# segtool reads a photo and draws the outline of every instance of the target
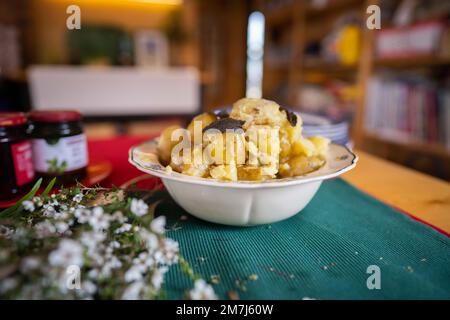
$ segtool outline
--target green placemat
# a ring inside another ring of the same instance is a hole
[[[306,297],[320,299],[450,299],[450,238],[414,220],[356,189],[342,180],[338,179],[324,183],[311,203],[299,214],[287,220],[274,224],[248,228],[230,227],[204,222],[189,215],[186,221],[179,218],[187,213],[173,203],[167,203],[160,208],[159,213],[167,215],[173,228],[167,235],[180,242],[182,253],[191,264],[194,270],[208,280],[213,275],[218,275],[221,281],[213,286],[220,298],[227,299],[229,292],[236,292],[240,299],[301,299]],[[193,285],[181,275],[178,265],[167,274],[166,287],[169,298],[182,298],[185,290]],[[381,290],[367,288],[368,276],[367,269],[371,264],[380,267]],[[256,275],[258,280],[247,280],[250,275]]]

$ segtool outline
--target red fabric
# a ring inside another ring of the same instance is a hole
[[[94,160],[105,160],[110,162],[112,166],[112,171],[110,176],[100,184],[105,187],[110,187],[113,185],[118,186],[138,176],[143,174],[143,172],[139,171],[128,162],[128,152],[129,148],[153,137],[121,136],[109,139],[88,140],[89,159]]]

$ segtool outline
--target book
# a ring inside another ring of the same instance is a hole
[[[408,142],[442,143],[450,149],[450,88],[431,81],[424,77],[410,76],[375,75],[369,80],[366,107],[365,127],[368,131],[388,138],[395,141]]]

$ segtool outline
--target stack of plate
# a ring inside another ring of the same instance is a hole
[[[320,135],[325,137],[329,139],[334,143],[344,145],[349,145],[349,124],[347,121],[339,122],[334,122],[324,117],[307,113],[299,113],[299,114],[303,120],[303,135],[307,137],[312,136]]]

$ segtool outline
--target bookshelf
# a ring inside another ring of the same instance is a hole
[[[450,67],[450,57],[430,56],[418,56],[420,57],[397,59],[385,59],[375,60],[375,66],[379,67],[400,68],[418,68],[441,67]]]
[[[361,43],[361,59],[355,64],[347,65],[322,59],[308,59],[303,52],[308,42],[321,39],[331,31],[336,20],[342,15],[348,12],[355,12],[359,17],[364,18],[366,7],[371,4],[376,4],[377,0],[338,0],[328,5],[318,8],[312,6],[306,1],[293,0],[275,8],[269,8],[270,1],[259,1],[259,9],[266,15],[266,47],[269,51],[273,41],[273,35],[282,38],[279,34],[283,32],[290,35],[288,43],[283,43],[282,46],[290,45],[290,60],[280,65],[272,65],[267,57],[264,62],[264,73],[263,92],[265,97],[277,99],[280,103],[292,106],[296,105],[296,99],[306,78],[317,76],[324,78],[333,78],[344,79],[352,81],[358,89],[360,95],[354,103],[358,106],[355,111],[355,119],[361,119],[353,122],[353,137],[362,137],[362,127],[358,124],[363,118],[362,110],[364,98],[364,88],[372,67],[372,31],[364,30]],[[277,90],[281,86],[287,86],[287,94],[281,96]]]
[[[351,129],[352,138],[356,147],[383,157],[450,180],[450,149],[439,142],[424,142],[413,139],[398,140],[390,136],[374,133],[366,128],[365,122],[368,85],[370,78],[381,71],[387,71],[393,74],[415,71],[427,74],[448,71],[450,66],[450,56],[444,56],[440,54],[398,58],[378,59],[375,53],[375,39],[377,32],[363,27],[360,46],[360,58],[356,64],[346,65],[319,59],[311,59],[304,53],[306,44],[313,39],[321,39],[331,32],[336,19],[348,12],[355,12],[365,21],[367,6],[374,4],[381,5],[383,0],[336,0],[330,4],[320,8],[312,7],[308,1],[274,1],[278,6],[270,6],[271,0],[260,0],[257,9],[262,11],[266,17],[266,53],[274,45],[284,48],[289,48],[289,59],[278,64],[273,64],[269,56],[264,58],[264,70],[263,95],[268,98],[272,98],[287,106],[295,106],[298,95],[307,79],[319,76],[324,79],[344,79],[353,82],[358,90],[355,100],[355,106]],[[449,14],[440,12],[439,17],[445,17]],[[394,1],[395,5],[399,5],[401,1]],[[388,27],[387,22],[383,27]]]
[[[334,21],[343,13],[349,10],[357,11],[361,18],[365,12],[365,3],[374,3],[374,1],[356,0],[339,0],[327,6],[319,8],[313,7],[306,1],[297,1],[293,0],[274,8],[267,9],[269,1],[259,1],[259,8],[264,14],[266,18],[266,48],[270,47],[272,43],[271,35],[283,33],[289,34],[288,40],[280,45],[290,47],[290,60],[275,66],[266,59],[264,65],[265,80],[263,91],[266,96],[277,96],[272,91],[283,82],[287,85],[289,94],[284,97],[277,97],[282,103],[293,105],[305,75],[312,73],[331,74],[357,78],[358,72],[361,68],[360,63],[353,65],[344,65],[334,62],[317,60],[309,61],[303,58],[303,50],[308,41],[321,38],[332,30]]]
[[[348,9],[349,7],[356,6],[360,5],[363,1],[359,0],[339,0],[341,1],[336,1],[323,7],[318,8],[311,5],[306,4],[306,11],[308,15],[309,16],[314,17],[314,15],[321,15],[329,13],[333,13],[338,10],[343,9]]]
[[[427,155],[435,156],[450,160],[450,152],[442,144],[438,143],[427,143],[419,141],[409,140],[395,140],[391,138],[382,136],[382,135],[365,132],[365,139],[372,143],[384,145],[394,148],[400,148],[405,150],[409,150]]]

